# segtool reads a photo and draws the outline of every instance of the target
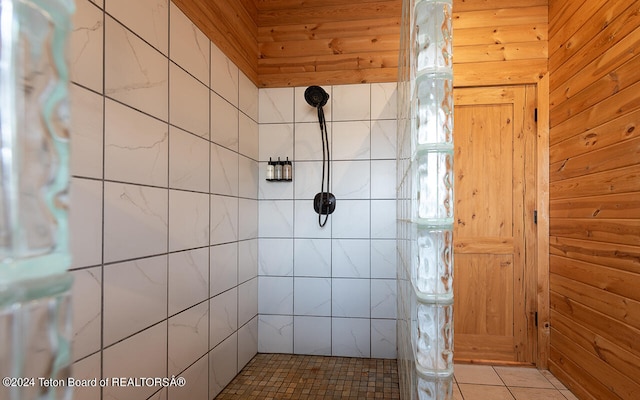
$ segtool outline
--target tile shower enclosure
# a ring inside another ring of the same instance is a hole
[[[326,227],[320,230],[311,200],[320,187],[322,152],[316,113],[303,99],[304,88],[259,89],[170,2],[155,0],[78,0],[69,55],[72,73],[72,185],[71,212],[74,288],[74,377],[85,378],[185,376],[185,388],[85,388],[76,390],[75,399],[205,399],[214,397],[258,351],[367,357],[396,358],[395,176],[396,84],[367,84],[324,87],[332,98],[326,107],[332,150],[332,190],[339,202]],[[268,182],[263,178],[269,156],[293,159],[293,182]]]

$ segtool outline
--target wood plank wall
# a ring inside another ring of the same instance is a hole
[[[548,0],[453,0],[453,37],[454,85],[458,87],[465,86],[477,86],[498,85],[537,82],[547,71],[548,47]]]
[[[582,399],[640,399],[640,102],[640,0],[584,0],[580,1],[550,0],[550,59],[550,287],[551,327],[550,370]]]
[[[343,84],[373,82],[396,82],[397,73],[401,8],[402,0],[362,0],[346,2],[342,0],[256,0],[258,11],[258,40],[259,56],[258,63],[259,87],[271,87]]]

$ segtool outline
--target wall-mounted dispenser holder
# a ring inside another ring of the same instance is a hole
[[[267,164],[266,175],[266,180],[268,181],[285,182],[292,181],[292,163],[287,156],[285,161],[282,161],[280,157],[278,157],[278,161],[273,161],[271,156]]]

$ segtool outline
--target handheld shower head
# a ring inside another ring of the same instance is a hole
[[[305,91],[304,95],[305,99],[309,105],[316,108],[324,106],[327,102],[329,98],[329,94],[320,86],[309,86]]]

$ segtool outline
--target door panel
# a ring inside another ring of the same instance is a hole
[[[455,356],[456,360],[532,363],[535,346],[535,328],[532,323],[535,293],[530,293],[532,285],[526,283],[527,269],[535,268],[535,241],[530,237],[533,210],[529,210],[535,203],[535,191],[530,174],[534,172],[535,132],[533,118],[533,109],[535,102],[535,88],[530,86],[464,88],[454,90],[455,104],[455,222],[454,226],[455,268],[454,290],[455,296]]]

